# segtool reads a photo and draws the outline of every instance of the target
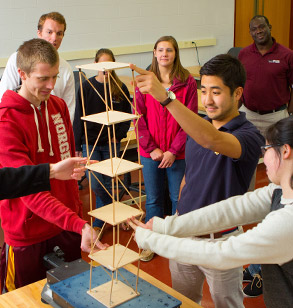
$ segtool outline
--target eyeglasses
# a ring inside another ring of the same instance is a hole
[[[282,146],[281,144],[271,144],[267,145],[261,146],[262,155],[264,156],[267,150],[270,148]]]

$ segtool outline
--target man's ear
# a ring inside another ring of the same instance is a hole
[[[37,30],[37,34],[38,38],[42,38],[42,35],[40,30]]]
[[[243,93],[243,88],[241,87],[237,87],[239,88],[236,88],[234,92],[235,98],[238,102],[240,100]]]
[[[18,69],[18,73],[22,81],[25,80],[26,80],[27,76],[27,74],[19,68]]]

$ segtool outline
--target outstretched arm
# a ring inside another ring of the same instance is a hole
[[[0,198],[1,200],[5,199],[16,198],[36,193],[38,192],[50,190],[50,179],[55,178],[55,179],[64,180],[80,179],[83,175],[85,171],[84,163],[85,165],[87,159],[81,158],[69,158],[54,164],[29,165],[16,168],[0,168],[0,179],[1,183],[0,190]]]
[[[135,237],[139,248],[148,249],[162,256],[180,262],[199,265],[223,270],[249,263],[258,264],[280,264],[285,263],[292,259],[293,244],[287,242],[293,231],[291,225],[293,214],[292,206],[288,204],[281,210],[270,212],[272,195],[277,186],[272,184],[244,195],[234,197],[178,217],[174,216],[165,217],[165,220],[155,217],[150,228],[133,220],[128,222],[136,231]],[[234,226],[255,222],[263,220],[256,227],[242,234],[231,236],[224,241],[209,241],[191,236],[211,233],[230,228]],[[275,232],[276,225],[279,230]]]
[[[159,233],[173,236],[181,238],[184,237],[196,236],[213,233],[232,228],[233,227],[258,222],[262,220],[270,211],[271,204],[271,200],[274,189],[279,188],[274,184],[270,184],[270,185],[245,194],[246,195],[235,196],[188,213],[178,216],[176,215],[168,216],[164,219],[157,217],[153,217],[146,225],[132,218],[128,223],[137,231],[137,227],[150,230]]]
[[[50,171],[49,164],[41,164],[36,166],[24,166],[17,168],[11,168],[9,167],[0,169],[0,183],[1,181],[0,190],[0,200],[6,199],[17,198],[23,196],[29,195],[37,192],[50,190],[50,179],[49,181]]]
[[[166,106],[169,111],[185,132],[199,144],[203,147],[235,159],[240,158],[242,152],[241,145],[237,138],[231,134],[219,131],[210,123],[199,116],[185,106],[179,101],[176,99]],[[132,64],[131,63],[130,68],[136,71],[139,75],[135,79],[138,87],[141,93],[151,95],[160,102],[167,100],[167,92],[157,78],[153,73],[139,68]]]
[[[292,222],[293,212],[291,206],[288,206],[283,209],[272,212],[260,223],[253,229],[236,236],[231,236],[223,241],[213,241],[197,238],[181,238],[158,233],[138,227],[135,235],[138,246],[143,249],[149,249],[162,256],[182,263],[193,264],[223,270],[240,266],[247,264],[283,264],[292,260],[293,246],[293,242],[287,240],[292,236]]]

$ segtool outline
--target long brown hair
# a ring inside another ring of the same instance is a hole
[[[95,61],[96,63],[100,61],[98,60],[105,54],[106,54],[110,56],[113,62],[115,62],[116,61],[113,53],[110,49],[104,48],[102,48],[98,50],[95,56]],[[118,102],[122,100],[123,98],[124,97],[119,88],[116,84],[115,82],[111,82],[111,86],[112,96]],[[111,74],[119,86],[122,87],[122,82],[118,77],[114,70],[110,72],[112,73]]]
[[[174,76],[182,82],[186,81],[190,74],[188,70],[183,67],[180,61],[179,50],[179,48],[176,39],[172,36],[161,36],[156,42],[154,46],[154,50],[158,49],[157,48],[157,45],[161,42],[166,41],[171,43],[175,51],[175,57],[172,69],[169,76],[170,82],[173,82]],[[151,63],[150,71],[154,72],[161,83],[162,81],[159,68],[159,66],[157,60],[153,53],[152,65]]]

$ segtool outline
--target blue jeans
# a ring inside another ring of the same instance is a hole
[[[103,188],[93,175],[91,178],[91,188],[95,194],[96,200],[96,208],[99,208],[105,205],[112,203],[112,199],[109,195]],[[94,151],[91,157],[92,160],[96,160],[100,161],[105,160],[110,158],[109,145],[102,146],[96,146]],[[105,187],[111,195],[112,194],[111,177],[99,173],[95,173],[95,175]],[[102,227],[104,222],[95,218],[93,225],[97,227]],[[83,143],[82,148],[83,157],[87,157],[86,145]],[[117,143],[116,146],[117,152],[117,156],[119,156],[120,148],[120,143]],[[89,145],[89,155],[93,149],[93,145]],[[114,145],[115,144],[111,143],[112,149],[112,154],[114,157]],[[86,175],[89,180],[89,174],[86,170]]]
[[[185,171],[185,159],[175,160],[173,164],[170,168],[158,168],[160,162],[154,161],[150,158],[146,158],[141,155],[141,162],[143,166],[143,175],[145,188],[147,197],[146,198],[146,215],[145,222],[146,222],[153,217],[157,216],[162,218],[164,214],[164,184],[165,174],[167,175],[169,192],[170,197],[172,204],[172,213],[173,215],[176,211],[179,194],[180,185]]]
[[[259,264],[250,264],[248,268],[248,270],[251,276],[254,276],[256,274],[260,274],[261,270],[261,265]]]

